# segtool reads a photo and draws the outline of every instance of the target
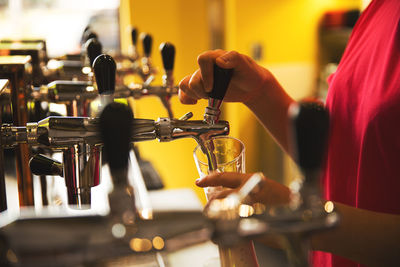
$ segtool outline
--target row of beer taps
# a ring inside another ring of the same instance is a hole
[[[129,184],[127,172],[132,144],[136,142],[158,139],[161,143],[183,138],[194,138],[205,152],[213,148],[203,146],[206,141],[216,136],[229,134],[229,122],[219,119],[220,107],[232,73],[214,66],[214,84],[204,116],[204,120],[190,120],[192,114],[186,114],[180,119],[174,118],[169,100],[177,91],[173,77],[175,47],[170,43],[163,43],[160,47],[164,69],[163,85],[151,85],[156,71],[150,60],[152,37],[147,34],[140,35],[145,50],[141,58],[136,47],[138,32],[135,27],[132,31],[133,54],[129,56],[104,54],[100,42],[89,28],[84,31],[82,42],[87,59],[72,63],[65,60],[50,71],[54,77],[67,70],[66,66],[76,66],[72,80],[54,80],[48,83],[38,84],[32,81],[29,65],[33,64],[34,54],[0,58],[0,78],[9,81],[1,84],[0,99],[3,104],[0,114],[11,100],[13,123],[2,123],[0,134],[0,157],[5,149],[15,148],[20,206],[33,206],[32,173],[40,176],[57,175],[64,177],[68,195],[68,204],[77,209],[87,209],[91,203],[91,189],[100,183],[100,176],[102,169],[102,155],[104,151],[111,173],[114,190],[109,196],[110,216],[89,215],[85,214],[77,217],[28,217],[10,220],[3,216],[7,209],[4,181],[4,161],[0,158],[0,187],[2,197],[0,220],[0,235],[7,240],[3,245],[20,259],[15,265],[28,264],[40,266],[50,259],[55,263],[50,251],[64,251],[77,261],[83,260],[74,249],[64,243],[69,242],[81,249],[86,261],[96,261],[104,257],[113,257],[133,253],[127,244],[133,236],[153,236],[159,232],[165,239],[183,233],[205,228],[212,232],[213,240],[223,246],[230,246],[247,239],[270,234],[279,234],[285,237],[292,266],[307,267],[308,238],[313,232],[334,227],[338,222],[338,217],[330,202],[321,201],[318,183],[329,123],[326,111],[318,104],[305,102],[293,105],[290,109],[292,136],[298,163],[304,176],[301,186],[294,190],[292,204],[286,207],[268,207],[261,212],[240,218],[238,210],[241,204],[254,188],[261,185],[260,175],[253,175],[237,194],[233,194],[222,200],[214,200],[205,213],[190,211],[185,212],[155,213],[150,216],[153,220],[141,220],[136,213],[133,195],[135,189]],[[157,120],[134,118],[130,108],[125,105],[114,102],[114,98],[139,98],[148,95],[157,95],[168,112],[168,116]],[[36,120],[29,122],[28,102],[39,104],[43,102],[60,103],[67,105],[67,116],[36,116]],[[125,85],[118,75],[139,75],[143,83]],[[49,243],[36,247],[25,240],[39,238],[35,229],[40,229],[39,234]],[[63,161],[59,162],[47,156],[56,151],[62,151]],[[79,240],[83,236],[89,240],[94,240],[91,246]],[[6,252],[4,258],[0,255],[0,263],[6,262],[11,264]],[[41,153],[33,155],[32,148],[38,148]],[[118,250],[106,250],[114,245]],[[74,229],[68,229],[70,224],[75,225]],[[25,226],[27,221],[31,223],[29,227]],[[43,232],[51,236],[43,237]]]

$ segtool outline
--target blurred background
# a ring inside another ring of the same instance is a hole
[[[206,50],[219,48],[229,50],[235,50],[248,55],[275,74],[289,94],[296,99],[312,96],[324,99],[327,88],[326,79],[336,68],[354,24],[363,8],[367,6],[369,1],[352,0],[208,0],[51,0],[0,0],[0,39],[23,39],[30,38],[45,39],[49,56],[55,57],[70,53],[79,53],[82,32],[88,25],[97,33],[105,51],[112,53],[129,53],[132,45],[130,32],[133,25],[140,31],[153,35],[153,45],[152,59],[155,66],[161,66],[161,58],[157,48],[162,42],[169,41],[176,46],[176,57],[174,74],[176,83],[197,69],[197,55]],[[231,126],[231,135],[242,140],[246,146],[246,164],[247,172],[261,171],[272,179],[288,184],[297,174],[294,165],[275,143],[250,112],[242,104],[224,103],[222,113],[223,119],[228,120]],[[195,187],[194,182],[198,176],[193,158],[193,151],[196,145],[194,139],[184,139],[174,142],[158,143],[158,141],[145,142],[138,144],[142,157],[152,162],[162,179],[167,189],[187,187],[193,189],[204,202],[204,194],[202,190]],[[168,116],[157,97],[148,97],[135,101],[135,118],[155,119]],[[187,112],[192,111],[195,119],[202,119],[207,101],[200,101],[196,106],[181,105],[178,99],[175,95],[171,101],[175,116],[179,117]],[[154,83],[161,83],[161,72]]]

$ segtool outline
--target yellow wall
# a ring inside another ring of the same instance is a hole
[[[150,33],[153,37],[153,48],[152,57],[154,65],[158,67],[160,72],[154,84],[161,84],[162,67],[161,58],[158,47],[163,42],[168,41],[174,44],[176,48],[176,56],[174,76],[177,83],[185,76],[195,71],[197,67],[196,59],[198,54],[208,49],[209,39],[207,21],[207,0],[188,1],[184,0],[137,0],[133,1],[121,0],[121,8],[129,8],[130,14],[126,15],[127,10],[121,10],[130,20],[130,25],[136,26],[140,32]],[[144,142],[138,144],[142,157],[151,161],[162,177],[167,188],[189,187],[194,189],[203,200],[204,191],[195,187],[194,182],[198,175],[193,158],[193,151],[196,145],[195,141],[191,139],[182,139],[177,141],[162,143],[155,141]],[[168,116],[159,99],[155,97],[148,97],[135,101],[135,117],[154,119]],[[180,104],[178,99],[175,95],[172,99],[172,107],[175,117],[179,118],[187,112],[192,111],[194,115],[193,119],[201,119],[207,102],[201,101],[199,105],[189,106]],[[126,35],[130,35],[127,25],[121,26]],[[126,40],[124,46],[130,45],[130,41]],[[143,51],[139,46],[139,52]]]
[[[225,0],[225,31],[226,49],[235,50],[251,55],[251,45],[256,41],[264,47],[264,56],[259,63],[271,69],[283,85],[294,98],[298,99],[311,94],[315,84],[317,51],[317,28],[320,17],[327,10],[358,8],[362,0]],[[126,37],[122,38],[122,45],[126,48],[129,44],[129,32],[127,26],[133,25],[138,27],[139,31],[151,33],[154,38],[153,61],[156,66],[162,67],[157,45],[164,41],[170,41],[176,45],[175,77],[177,82],[186,75],[197,69],[196,62],[197,55],[209,47],[210,37],[207,22],[209,0],[121,0],[121,28]],[[139,145],[143,157],[151,160],[164,179],[167,188],[188,187],[195,189],[199,196],[203,197],[203,192],[195,187],[193,182],[198,175],[193,162],[192,153],[196,143],[192,140],[181,140],[168,143],[146,142]],[[265,164],[282,164],[282,156],[269,144],[272,142],[250,112],[240,104],[225,104],[223,112],[226,119],[230,121],[232,135],[244,141],[247,151],[247,171],[263,170]],[[155,118],[167,115],[157,98],[147,98],[136,101],[135,116],[145,118]],[[175,96],[172,100],[175,117],[179,117],[188,111],[193,111],[196,119],[201,119],[206,104],[203,100],[199,105],[193,106],[181,105]],[[159,77],[156,83],[160,83]],[[282,177],[272,177],[278,179]]]

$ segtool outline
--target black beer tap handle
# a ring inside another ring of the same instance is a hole
[[[137,44],[138,30],[136,27],[133,27],[131,30],[131,35],[133,47],[134,46],[136,47]]]
[[[167,42],[160,44],[160,49],[162,57],[162,60],[165,71],[169,71],[173,70],[175,57],[175,46],[172,44],[168,42]]]
[[[142,33],[144,34],[141,34],[141,39],[143,47],[144,56],[146,57],[150,57],[152,48],[152,45],[153,39],[151,35],[146,33]]]
[[[126,105],[117,102],[113,102],[106,106],[103,110],[100,116],[100,130],[104,146],[104,150],[112,174],[127,170],[128,166],[129,153],[131,146],[130,147],[133,119],[133,114],[130,108]],[[114,181],[114,183],[124,183],[124,181]]]
[[[84,31],[82,38],[82,44],[84,44],[90,39],[94,38],[98,39],[98,35],[89,28],[88,29]]]
[[[291,124],[294,154],[297,161],[301,169],[304,173],[311,172],[317,172],[321,169],[327,143],[329,131],[329,115],[326,109],[318,102],[306,101],[308,102],[293,103],[289,109],[289,116]]]
[[[114,93],[115,89],[116,69],[116,64],[114,60],[111,56],[105,54],[101,54],[95,59],[92,66],[95,76],[98,90],[100,94],[110,94]]]
[[[53,175],[51,176],[57,175],[62,177],[63,175],[63,164],[55,160],[45,156],[41,154],[37,154],[32,157],[29,162],[29,165],[32,173],[36,175]]]
[[[231,79],[233,74],[233,69],[224,69],[215,64],[214,63],[213,78],[213,86],[211,91],[209,94],[209,98],[217,99],[222,101],[225,95]]]
[[[93,66],[93,63],[97,56],[100,56],[98,55],[102,54],[102,46],[100,42],[99,42],[97,38],[92,38],[88,40],[87,40],[85,44],[86,52],[90,62],[90,66]]]

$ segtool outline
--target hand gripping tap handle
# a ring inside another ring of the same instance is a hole
[[[153,40],[151,35],[146,33],[145,33],[141,35],[142,44],[143,46],[144,56],[146,57],[150,57],[152,48],[152,44]]]
[[[209,123],[213,123],[218,122],[219,117],[220,113],[220,106],[225,95],[231,79],[233,74],[233,69],[224,69],[215,64],[214,63],[213,70],[213,86],[211,92],[207,95],[209,96],[208,103],[208,107],[206,108],[204,117],[205,121]]]
[[[131,138],[133,119],[133,114],[129,107],[121,103],[113,102],[105,107],[100,116],[99,127],[100,125],[100,131],[104,146],[104,151],[106,155],[113,180],[115,185],[127,185],[126,172],[127,174]]]
[[[90,66],[92,67],[95,59],[101,54],[102,54],[102,46],[100,42],[99,42],[97,38],[92,38],[88,40],[87,40],[85,44],[86,52],[90,62]]]
[[[93,63],[93,70],[95,75],[98,91],[100,95],[105,94],[113,94],[115,90],[116,68],[116,64],[114,60],[111,56],[104,54],[100,54],[102,55],[97,56]]]
[[[292,132],[294,154],[300,168],[305,176],[305,182],[308,184],[313,185],[319,178],[320,171],[324,157],[329,133],[329,115],[327,111],[320,103],[308,101],[308,102],[293,103],[289,108],[289,115]]]

